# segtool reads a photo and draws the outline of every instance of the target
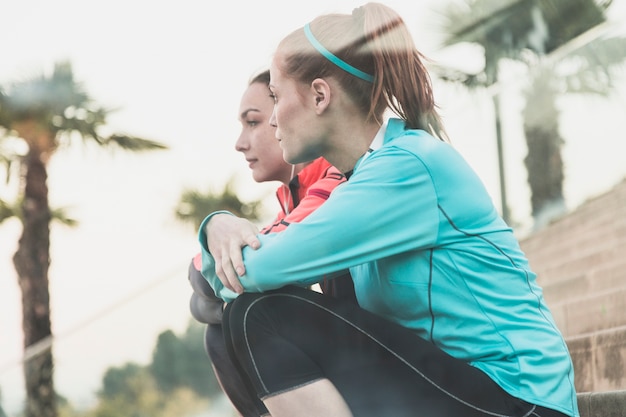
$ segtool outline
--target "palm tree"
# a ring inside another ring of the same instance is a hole
[[[25,152],[3,159],[19,163],[20,187],[16,205],[3,204],[6,215],[17,215],[24,226],[13,260],[22,294],[22,306],[25,359],[23,367],[26,389],[26,417],[57,417],[57,411],[53,377],[53,366],[48,275],[50,260],[50,224],[53,214],[48,202],[47,165],[53,154],[61,147],[71,145],[76,137],[92,141],[103,146],[114,146],[131,151],[145,151],[167,148],[157,142],[121,134],[103,136],[98,132],[105,124],[109,110],[96,106],[74,77],[71,64],[67,62],[56,63],[51,76],[43,75],[15,83],[0,89],[0,125],[7,135],[19,138],[25,143]]]
[[[503,218],[509,223],[510,217],[507,203],[503,157],[503,141],[501,128],[499,94],[497,87],[499,80],[499,65],[502,60],[509,59],[526,62],[529,57],[536,57],[550,53],[591,28],[605,22],[604,12],[612,0],[466,0],[461,3],[451,3],[441,11],[444,18],[443,29],[445,36],[444,45],[449,46],[462,43],[472,43],[480,45],[484,49],[485,63],[482,72],[477,74],[468,74],[448,68],[439,68],[441,79],[462,83],[471,88],[481,87],[492,89],[500,178],[501,206]],[[552,179],[562,184],[563,178],[559,155],[551,165],[542,165],[539,177]],[[560,170],[562,174],[540,175],[550,169]],[[534,188],[536,182],[531,182],[531,194],[538,195]],[[535,158],[531,153],[529,160]]]
[[[249,202],[242,202],[236,194],[234,190],[234,182],[232,178],[224,187],[220,194],[212,191],[204,192],[191,189],[184,190],[175,211],[175,216],[181,221],[193,224],[196,229],[199,227],[203,219],[210,213],[219,210],[227,210],[240,217],[244,217],[251,221],[258,220],[260,216],[261,200]]]
[[[598,37],[581,47],[573,49],[563,56],[549,57],[539,60],[531,69],[531,77],[525,92],[525,107],[523,111],[524,129],[529,154],[525,159],[528,175],[528,181],[532,190],[531,205],[535,229],[541,228],[548,222],[565,211],[565,202],[563,196],[563,164],[561,160],[561,147],[564,142],[559,131],[559,112],[556,101],[563,94],[591,94],[606,97],[614,90],[615,69],[619,68],[626,58],[626,37]]]

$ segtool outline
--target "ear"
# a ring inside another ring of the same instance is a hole
[[[331,95],[331,90],[330,86],[323,78],[317,78],[311,82],[311,89],[313,104],[315,108],[318,115],[322,114],[328,107],[330,103]]]

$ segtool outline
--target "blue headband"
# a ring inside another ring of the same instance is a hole
[[[322,45],[314,36],[311,31],[309,22],[304,27],[304,31],[306,36],[308,40],[317,51],[327,59],[338,67],[355,76],[370,83],[374,81],[374,77],[354,67],[333,54]]]

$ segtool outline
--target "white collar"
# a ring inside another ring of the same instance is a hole
[[[360,162],[362,162],[374,151],[378,149],[383,145],[384,141],[385,134],[387,127],[387,120],[384,120],[375,136],[370,144],[369,148],[362,158]]]
[[[368,149],[363,156],[359,159],[355,165],[354,170],[373,152],[383,146],[385,134],[387,127],[387,119],[385,119],[372,141]]]

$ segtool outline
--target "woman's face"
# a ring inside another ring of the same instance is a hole
[[[240,104],[239,117],[242,127],[240,135],[235,145],[236,150],[243,153],[252,171],[253,178],[256,182],[279,181],[286,183],[290,180],[291,166],[283,158],[283,152],[276,138],[276,129],[269,122],[272,114],[274,103],[267,85],[259,82],[250,85],[242,96]]]
[[[270,123],[276,127],[276,136],[283,151],[283,158],[293,164],[308,162],[322,156],[324,147],[322,129],[315,111],[315,96],[309,87],[290,78],[284,76],[280,69],[276,64],[276,57],[270,68],[271,79],[270,84],[271,93],[274,97],[274,109]]]

